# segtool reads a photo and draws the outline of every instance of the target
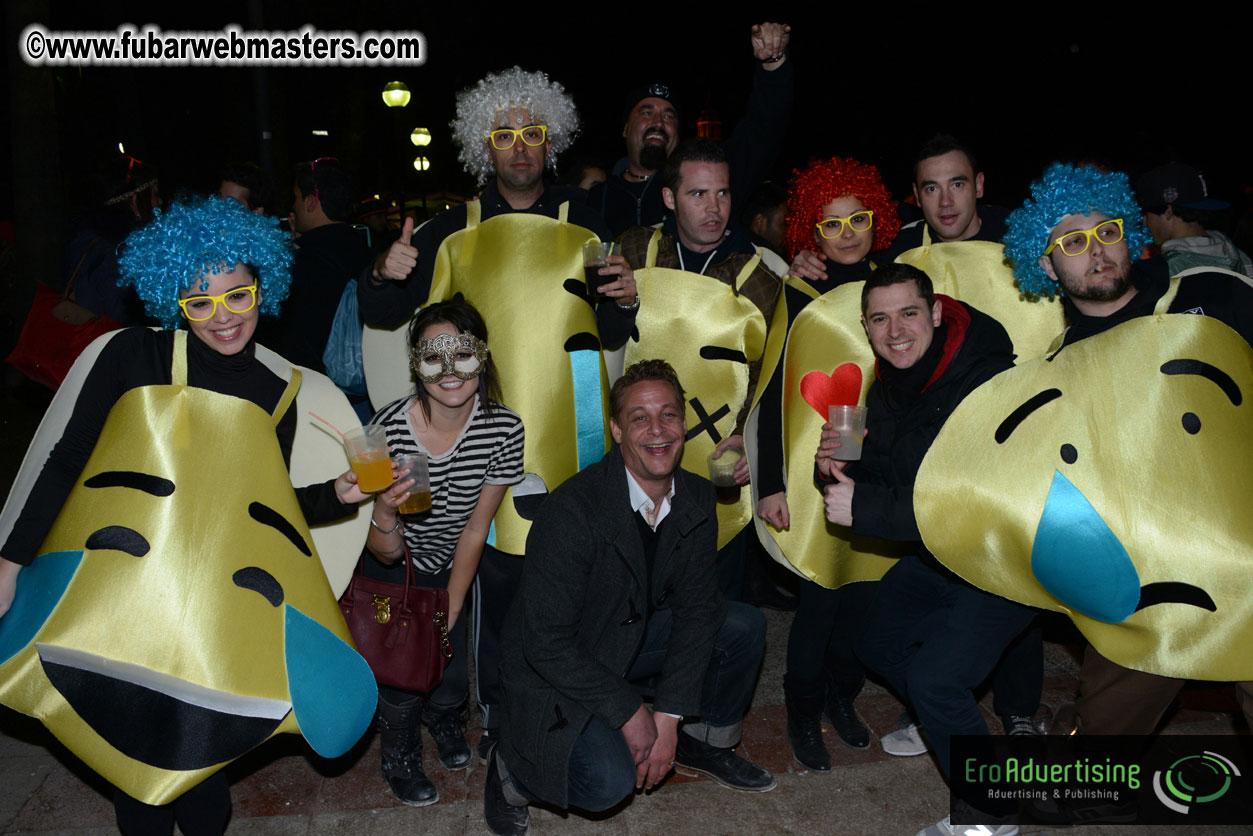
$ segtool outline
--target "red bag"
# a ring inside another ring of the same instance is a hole
[[[339,603],[358,652],[366,659],[380,684],[417,692],[431,692],[441,683],[447,664],[454,654],[448,635],[449,596],[447,590],[417,586],[413,581],[412,566],[407,547],[404,555],[406,577],[404,585],[368,578],[363,573],[364,554]]]
[[[97,316],[74,301],[74,290],[83,261],[98,239],[94,239],[83,254],[63,293],[59,294],[41,281],[37,284],[35,297],[16,345],[6,360],[29,378],[56,391],[63,382],[75,360],[90,343],[102,334],[121,328],[121,324],[107,316]]]

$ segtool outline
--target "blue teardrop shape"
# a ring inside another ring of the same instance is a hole
[[[1134,612],[1139,601],[1141,585],[1137,570],[1123,545],[1083,494],[1062,474],[1056,470],[1034,540],[1031,560],[1032,571],[1043,587],[1064,604],[1091,618],[1108,623],[1120,623]]]
[[[38,556],[32,563],[21,570],[17,576],[15,597],[11,608],[0,621],[0,665],[9,660],[29,644],[43,626],[60,600],[82,561],[83,550],[49,552]]]
[[[367,662],[350,646],[329,630],[289,605],[285,605],[285,658],[289,690],[294,713],[301,732],[314,750],[323,757],[337,757],[350,749],[367,730],[373,718],[377,703],[377,685]]]

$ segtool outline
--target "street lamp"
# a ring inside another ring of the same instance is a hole
[[[405,107],[409,103],[411,96],[410,91],[403,82],[393,81],[386,84],[381,94],[384,102],[389,107]]]
[[[430,144],[432,138],[430,132],[427,128],[420,127],[414,129],[410,135],[411,142],[416,146],[423,147]]]
[[[413,165],[414,169],[419,172],[424,172],[428,170],[430,166],[430,162],[428,158],[421,156],[414,158]]]

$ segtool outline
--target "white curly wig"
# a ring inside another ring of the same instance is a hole
[[[474,85],[460,92],[456,99],[456,117],[451,124],[453,138],[460,148],[459,157],[466,171],[483,184],[495,174],[485,142],[496,125],[497,114],[516,108],[526,108],[536,123],[547,125],[547,137],[550,144],[547,164],[555,170],[557,157],[571,146],[579,127],[578,115],[573,100],[559,83],[550,81],[544,72],[527,72],[516,66],[500,73],[489,74]]]

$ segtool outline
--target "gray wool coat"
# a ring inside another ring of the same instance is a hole
[[[534,796],[566,808],[569,757],[579,735],[594,714],[613,728],[620,728],[641,706],[641,696],[624,677],[640,651],[646,628],[646,565],[642,542],[630,503],[624,461],[617,445],[600,461],[567,480],[545,500],[530,530],[521,584],[503,629],[502,678],[505,691],[501,751],[509,770]],[[673,624],[663,669],[655,687],[654,710],[689,717],[699,715],[703,681],[717,632],[725,618],[726,606],[715,582],[716,524],[714,490],[709,480],[679,469],[670,513],[662,525],[649,596],[653,610],[671,608]]]

